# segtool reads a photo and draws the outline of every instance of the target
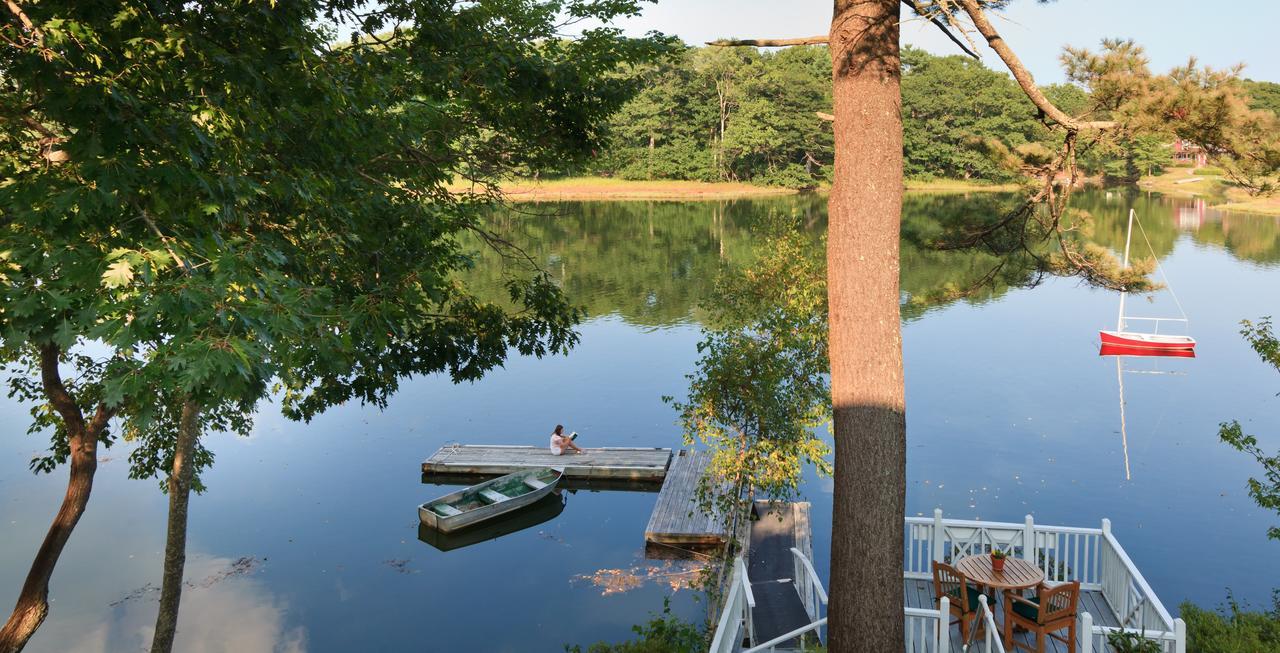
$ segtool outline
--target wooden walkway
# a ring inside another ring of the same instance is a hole
[[[790,548],[797,548],[808,557],[812,558],[808,502],[776,503],[757,501],[754,506],[755,518],[751,524],[747,567],[757,608],[752,612],[754,636],[753,642],[765,642],[809,624],[810,619],[793,582],[795,575],[795,560]],[[780,649],[796,648],[800,643],[792,640],[779,645]]]
[[[1081,591],[1078,611],[1090,613],[1096,626],[1119,627],[1119,621],[1100,591]],[[904,579],[904,600],[907,607],[935,610],[933,584],[931,580],[917,579]],[[1068,647],[1059,641],[1046,638],[1046,653],[1073,653],[1075,647]],[[963,648],[958,625],[952,626],[950,640],[952,653],[961,653]],[[998,629],[1003,627],[1003,599],[999,597],[992,608]],[[1023,632],[1014,634],[1015,639],[1035,649],[1035,637]],[[908,653],[931,653],[936,646],[924,648],[918,642],[915,648],[908,647]],[[1059,632],[1065,637],[1066,630]]]
[[[553,455],[548,447],[450,444],[442,447],[422,463],[422,472],[429,477],[434,474],[487,476],[502,475],[533,468],[552,467],[563,468],[565,478],[622,479],[660,481],[666,476],[671,454],[670,448],[587,448],[585,455],[568,453],[560,456]]]
[[[697,546],[722,545],[728,540],[726,525],[719,511],[712,511],[710,515],[698,505],[697,490],[699,482],[711,461],[711,452],[682,450],[672,459],[645,533],[646,541],[664,545],[693,545]]]

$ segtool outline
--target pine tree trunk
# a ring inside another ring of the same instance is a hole
[[[833,62],[835,152],[834,181],[829,200],[828,281],[829,286],[831,378],[835,437],[835,476],[830,606],[830,650],[834,653],[901,650],[904,635],[902,557],[905,502],[905,411],[899,304],[899,237],[903,187],[898,0],[836,0],[830,39]]]
[[[164,567],[158,617],[151,649],[151,653],[168,653],[172,651],[178,617],[184,571],[189,498],[193,471],[192,457],[199,434],[199,406],[190,399],[183,402],[173,466],[168,482],[169,507]]]
[[[90,423],[86,424],[79,406],[63,385],[58,369],[60,350],[54,345],[42,346],[40,363],[43,389],[50,403],[59,414],[68,435],[70,471],[64,499],[32,563],[11,616],[0,630],[0,653],[16,653],[22,650],[43,622],[49,612],[48,589],[53,571],[70,536],[88,504],[96,471],[98,437],[106,427],[111,413],[100,407]]]

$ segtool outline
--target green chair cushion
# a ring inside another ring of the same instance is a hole
[[[1031,621],[1036,622],[1038,618],[1038,607],[1019,601],[1013,601],[1012,606],[1012,611],[1022,617]],[[1038,604],[1040,603],[1040,597],[1038,593],[1033,600]]]
[[[964,612],[976,612],[979,608],[979,597],[981,593],[979,589],[972,585],[968,586],[967,596],[969,605],[965,608]],[[958,602],[961,590],[957,589],[947,593],[953,602]]]

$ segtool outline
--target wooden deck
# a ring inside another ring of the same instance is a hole
[[[671,454],[670,448],[586,448],[587,453],[583,455],[569,453],[559,456],[553,455],[548,447],[450,444],[442,447],[422,463],[422,471],[424,475],[444,474],[454,477],[469,475],[478,476],[501,475],[532,468],[551,467],[562,468],[565,478],[622,479],[660,481],[666,476]]]
[[[755,642],[765,642],[809,624],[810,620],[795,586],[792,581],[795,575],[795,560],[791,550],[793,546],[812,558],[810,535],[808,502],[780,503],[757,501],[754,506],[755,518],[751,523],[749,552],[747,562],[748,572],[757,606],[752,613]],[[782,650],[798,647],[800,643],[793,639],[778,646]]]
[[[728,539],[727,531],[724,520],[718,511],[712,511],[710,515],[697,504],[697,490],[699,482],[711,461],[711,452],[682,450],[677,455],[673,456],[645,532],[646,541],[666,545],[723,545]]]
[[[1119,621],[1100,591],[1082,591],[1078,608],[1080,612],[1090,612],[1096,626],[1119,627]],[[906,607],[930,609],[936,609],[932,580],[914,579],[904,579],[904,599]],[[1073,653],[1077,647],[1069,648],[1058,640],[1046,639],[1046,653]],[[963,648],[958,625],[951,627],[950,645],[952,653],[961,653]],[[1003,628],[1003,598],[998,598],[996,604],[992,609],[995,617],[997,628]],[[1035,649],[1035,638],[1024,632],[1014,634],[1015,639]],[[930,653],[934,647],[926,649],[917,644],[914,648],[908,646],[907,653]],[[1061,634],[1065,635],[1065,628]]]

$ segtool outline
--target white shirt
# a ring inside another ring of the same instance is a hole
[[[565,443],[569,440],[568,436],[561,435],[557,435],[553,433],[550,437],[550,449],[553,455],[562,455],[565,448]]]

